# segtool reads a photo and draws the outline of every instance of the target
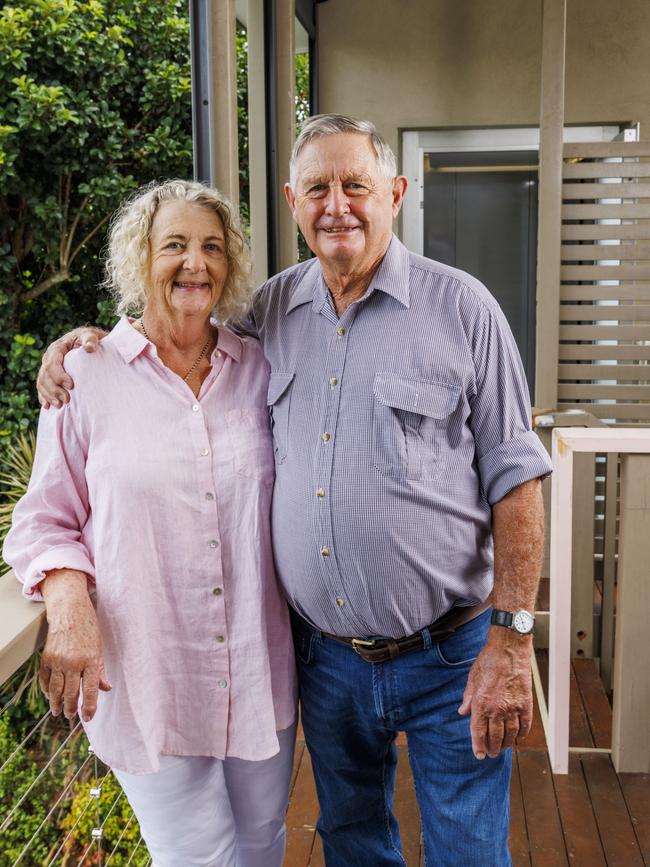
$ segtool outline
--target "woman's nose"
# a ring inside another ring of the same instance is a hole
[[[202,249],[189,246],[186,249],[183,265],[186,269],[195,272],[205,270],[206,266],[205,256]]]

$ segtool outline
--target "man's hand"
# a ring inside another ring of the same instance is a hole
[[[73,330],[51,344],[44,354],[36,383],[39,402],[46,410],[51,406],[60,407],[69,401],[69,392],[74,387],[74,383],[63,367],[63,361],[66,353],[77,346],[81,346],[88,352],[93,352],[97,349],[100,339],[106,335],[106,331],[90,326],[86,326]]]
[[[503,627],[493,626],[488,641],[471,669],[461,706],[458,711],[462,715],[471,714],[471,725],[472,749],[477,759],[484,759],[486,755],[496,757],[501,749],[512,747],[516,737],[526,737],[531,727],[533,706],[530,661],[533,637],[507,633]],[[499,629],[503,634],[495,633]]]
[[[87,591],[85,574],[71,570],[53,570],[40,585],[46,602],[48,625],[47,641],[42,655],[39,676],[40,687],[49,701],[53,716],[58,716],[62,710],[68,720],[73,720],[77,712],[80,688],[83,683],[82,719],[90,721],[96,712],[99,690],[108,691],[112,688],[105,675],[101,637],[95,611]]]

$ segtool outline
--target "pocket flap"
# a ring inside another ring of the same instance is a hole
[[[274,405],[281,397],[291,383],[295,375],[294,373],[271,373],[267,393],[267,404],[270,406]]]
[[[378,402],[386,406],[411,412],[437,419],[443,419],[450,415],[458,404],[461,390],[459,387],[445,385],[431,381],[416,379],[411,379],[392,373],[377,373],[375,377],[373,392]]]

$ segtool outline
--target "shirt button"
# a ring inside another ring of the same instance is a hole
[[[331,377],[329,380],[329,383],[331,387],[335,387],[337,385],[338,381],[339,380],[335,377]]]
[[[218,681],[218,684],[220,688],[226,688],[227,686],[228,685],[226,680],[224,679]]]
[[[322,547],[320,551],[321,555],[324,557],[330,556],[330,549],[327,547]]]
[[[223,591],[221,587],[215,587],[212,592],[214,596],[218,596],[222,595]]]
[[[325,496],[325,492],[323,488],[318,488],[316,491],[316,496],[320,498],[322,498]]]
[[[209,543],[209,547],[215,549],[213,548],[217,548],[219,543],[218,542],[217,540],[211,540]]]
[[[337,327],[337,332],[338,336],[344,336],[346,332],[346,329],[343,327],[339,327],[338,329]]]
[[[205,448],[201,450],[201,455],[204,456],[208,456],[209,454],[209,449]]]
[[[205,495],[206,500],[210,501],[214,500],[214,496],[211,492],[207,492]]]
[[[341,597],[338,597],[337,596],[336,601],[337,606],[341,607],[344,606],[345,602]]]
[[[218,643],[222,643],[226,640],[225,639],[223,635],[217,635],[215,638],[215,639]]]
[[[192,411],[194,412],[198,412],[200,408],[198,404],[194,404],[192,407]]]
[[[325,432],[322,434],[322,438],[323,442],[328,442],[331,438],[331,436],[329,432]]]
[[[216,354],[216,356],[217,358],[221,358],[222,355],[221,351],[218,351]]]

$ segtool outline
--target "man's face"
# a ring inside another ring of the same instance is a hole
[[[372,271],[387,249],[391,236],[393,219],[399,211],[406,187],[406,178],[389,179],[380,172],[369,136],[356,133],[341,133],[318,138],[306,145],[298,160],[295,190],[285,184],[285,194],[295,219],[308,245],[324,266],[357,275]]]

